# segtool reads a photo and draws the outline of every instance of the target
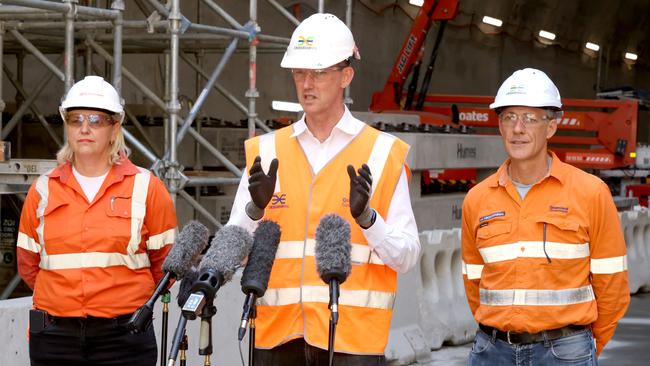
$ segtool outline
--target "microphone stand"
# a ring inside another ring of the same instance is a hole
[[[186,366],[186,352],[188,348],[188,340],[187,335],[183,335],[183,338],[180,345],[180,366]]]
[[[161,302],[163,303],[162,318],[161,341],[161,345],[160,366],[165,366],[166,359],[167,353],[167,346],[168,326],[169,308],[169,304],[171,300],[171,295],[167,289],[162,295]]]
[[[174,366],[176,359],[180,348],[181,352],[181,366],[183,363],[183,358],[185,355],[185,350],[187,350],[187,336],[185,335],[185,331],[188,319],[182,315],[180,315],[179,322],[173,337],[172,344],[169,355],[168,366]]]
[[[212,348],[212,317],[216,314],[217,310],[213,304],[213,300],[211,298],[204,308],[201,317],[200,337],[199,346],[199,355],[204,355],[204,366],[211,366],[210,358],[213,351]]]
[[[328,306],[330,310],[329,330],[328,343],[329,362],[328,365],[333,366],[334,348],[336,328],[338,321],[338,309],[339,287],[339,282],[337,278],[333,278],[329,280],[330,300]]]
[[[256,327],[255,323],[256,315],[256,302],[254,299],[252,306],[250,310],[249,325],[250,329],[249,336],[249,366],[254,366],[254,359],[255,339]]]

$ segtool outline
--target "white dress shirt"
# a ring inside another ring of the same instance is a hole
[[[411,205],[405,168],[403,168],[389,207],[386,219],[377,213],[375,224],[367,229],[361,229],[369,245],[384,263],[399,273],[404,273],[411,269],[417,262],[420,252],[420,245],[417,227]],[[297,138],[315,175],[359,134],[365,125],[365,123],[353,117],[346,106],[343,116],[332,130],[330,136],[322,143],[314,137],[306,124],[304,116],[292,125],[293,131],[292,138]],[[241,226],[253,233],[258,223],[249,218],[245,211],[245,205],[252,200],[248,189],[248,174],[244,173],[242,177],[236,195],[228,224]],[[347,178],[347,171],[340,173]]]

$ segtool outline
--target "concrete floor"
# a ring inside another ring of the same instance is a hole
[[[599,366],[625,366],[650,365],[650,357],[647,353],[650,349],[650,293],[633,295],[631,303],[624,318],[620,321],[614,337],[608,344],[599,358]],[[429,366],[445,365],[450,366],[467,366],[467,357],[472,345],[468,344],[463,346],[453,347],[446,347],[432,353],[432,362],[425,364]]]

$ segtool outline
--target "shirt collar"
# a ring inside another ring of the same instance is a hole
[[[551,168],[546,177],[555,177],[561,184],[565,183],[568,172],[568,165],[560,160],[555,153],[549,150],[549,153],[552,159]],[[488,178],[489,179],[488,184],[490,187],[505,186],[510,179],[508,175],[508,167],[512,159],[508,158],[499,168],[495,174]]]
[[[348,135],[355,136],[362,130],[365,125],[366,124],[357,119],[352,115],[347,106],[344,105],[344,113],[340,119],[334,127],[334,128]],[[296,137],[304,133],[310,133],[306,124],[305,119],[305,114],[303,114],[300,120],[299,120],[292,125],[293,131],[292,135],[289,137]]]
[[[115,180],[122,180],[126,176],[138,174],[139,170],[126,156],[122,156],[119,162],[113,165],[109,171],[113,170],[113,175],[115,178]],[[50,173],[47,175],[51,178],[59,178],[60,181],[65,184],[72,175],[72,164],[69,162],[67,162],[58,166]]]

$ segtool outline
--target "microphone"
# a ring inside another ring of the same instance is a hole
[[[330,294],[330,300],[329,307],[331,311],[333,325],[338,323],[338,309],[339,285],[345,282],[351,271],[351,255],[350,226],[348,222],[341,217],[335,214],[330,214],[321,218],[320,222],[316,230],[316,236],[315,255],[317,271],[320,277],[324,282],[329,284]]]
[[[253,240],[250,234],[244,229],[238,226],[231,225],[227,225],[217,232],[211,243],[210,247],[204,256],[199,266],[199,276],[192,287],[192,293],[185,302],[182,308],[183,315],[189,320],[194,320],[202,311],[205,304],[213,300],[216,293],[220,287],[231,279],[235,271],[241,264],[244,258],[249,254]]]
[[[238,333],[238,340],[241,341],[245,335],[252,307],[258,297],[262,297],[267,289],[269,279],[273,264],[280,240],[281,232],[279,225],[273,221],[264,220],[260,222],[254,234],[253,246],[248,261],[248,263],[243,272],[241,281],[242,291],[247,295],[244,304],[241,324]]]
[[[189,221],[178,235],[162,266],[164,274],[163,278],[159,281],[153,293],[146,303],[136,310],[127,324],[127,328],[132,332],[142,332],[149,328],[152,321],[153,311],[155,302],[162,293],[167,290],[171,280],[177,278],[182,278],[191,267],[198,259],[202,251],[204,250],[208,243],[209,231],[204,225],[197,221]]]
[[[180,283],[179,291],[177,297],[177,302],[179,307],[182,307],[185,302],[186,302],[192,291],[192,287],[194,283],[198,278],[199,274],[198,270],[191,268],[185,275]],[[171,345],[168,361],[170,366],[175,363],[185,331],[187,322],[187,318],[181,315],[172,340],[172,347]]]

